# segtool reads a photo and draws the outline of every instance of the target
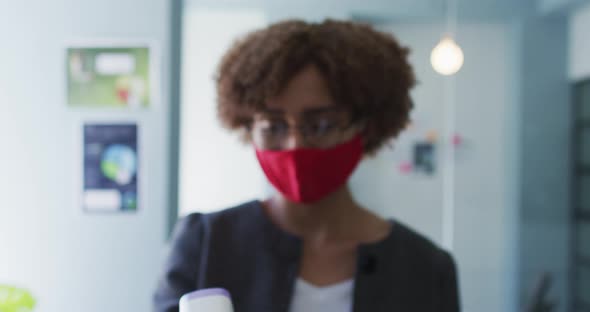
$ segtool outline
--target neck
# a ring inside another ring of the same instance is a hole
[[[362,212],[362,208],[355,202],[349,189],[346,185],[326,197],[316,202],[308,204],[296,203],[290,201],[280,194],[277,194],[265,202],[269,213],[276,222],[288,231],[304,238],[313,237],[327,239],[345,237],[349,235],[351,231],[351,226]]]

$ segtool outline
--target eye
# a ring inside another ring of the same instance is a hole
[[[278,119],[267,119],[263,120],[259,120],[259,129],[265,133],[265,134],[272,135],[281,135],[288,131],[288,125],[284,120]]]
[[[313,135],[319,136],[324,135],[330,132],[336,128],[337,124],[338,123],[334,120],[326,118],[322,118],[314,120],[313,120],[307,124],[307,128],[310,134]]]

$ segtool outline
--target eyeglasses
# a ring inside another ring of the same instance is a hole
[[[325,148],[336,145],[342,142],[344,138],[352,132],[360,124],[358,120],[353,120],[335,116],[329,117],[329,116],[314,118],[302,121],[300,125],[295,126],[289,124],[283,117],[264,116],[255,118],[250,129],[253,142],[258,148],[265,149],[278,150],[283,149],[289,137],[291,131],[298,131],[308,147]]]

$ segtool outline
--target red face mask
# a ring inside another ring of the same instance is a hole
[[[256,149],[256,155],[265,174],[273,186],[291,201],[299,203],[311,203],[321,199],[344,185],[362,158],[363,148],[361,135],[358,135],[349,141],[328,149],[305,148],[290,150],[264,150]]]

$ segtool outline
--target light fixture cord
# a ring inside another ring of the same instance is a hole
[[[447,35],[453,38],[454,38],[456,34],[458,15],[458,0],[447,0],[446,3],[446,24]]]

